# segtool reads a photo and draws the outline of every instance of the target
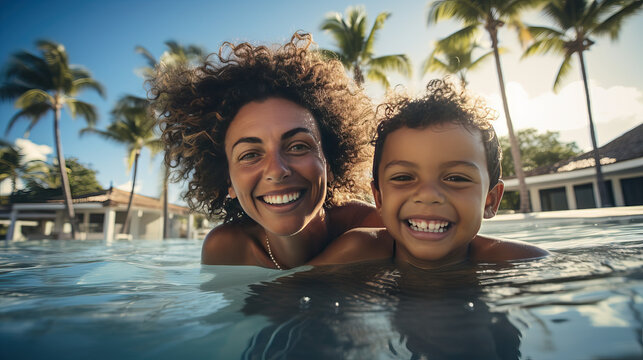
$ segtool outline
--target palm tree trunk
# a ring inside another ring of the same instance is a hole
[[[354,62],[353,73],[353,77],[356,84],[361,88],[364,81],[364,78],[363,73],[360,66],[358,62]]]
[[[131,216],[130,211],[131,213],[131,206],[133,202],[134,193],[137,173],[138,160],[140,155],[140,150],[136,150],[134,162],[134,169],[133,174],[132,187],[127,207],[126,213],[125,222],[122,229],[121,228],[121,233],[124,234],[129,233],[130,220]]]
[[[519,144],[514,132],[513,126],[509,111],[507,98],[505,89],[505,85],[499,55],[497,35],[497,28],[493,31],[489,30],[491,38],[494,55],[503,105],[508,130],[508,134],[510,142],[510,148],[513,160],[516,176],[519,183],[520,205],[519,212],[524,213],[530,212],[529,197],[524,174],[522,167],[522,162],[520,152]]]
[[[597,199],[597,207],[609,207],[611,205],[608,199],[607,192],[602,172],[602,167],[600,163],[600,156],[597,144],[595,129],[593,121],[591,107],[589,90],[583,54],[583,51],[578,52],[580,63],[586,98],[590,132],[593,149],[593,155],[595,163],[597,185],[598,187],[599,199]]]
[[[61,140],[59,124],[61,109],[60,105],[57,102],[54,106],[54,135],[59,168],[61,178],[62,190],[64,199],[65,209],[71,225],[72,239],[77,239],[78,231],[78,225],[74,210],[69,182],[66,169],[66,163],[64,157]]]
[[[167,239],[169,236],[169,219],[168,202],[169,204],[168,195],[169,168],[166,164],[164,167],[165,173],[163,184],[163,239]]]

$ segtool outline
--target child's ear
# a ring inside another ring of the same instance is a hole
[[[372,190],[374,201],[375,199],[375,204],[378,210],[381,208],[381,194],[379,190],[376,186],[374,180],[372,180],[370,185]]]
[[[487,219],[491,218],[495,216],[499,206],[502,196],[504,192],[504,184],[502,180],[498,180],[498,182],[488,193],[486,197],[484,212],[484,218]]]

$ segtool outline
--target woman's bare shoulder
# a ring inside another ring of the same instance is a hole
[[[201,263],[209,265],[241,265],[248,263],[248,256],[251,252],[252,239],[244,229],[238,225],[234,224],[222,224],[217,226],[206,235],[202,248]]]
[[[328,212],[333,227],[337,229],[337,234],[340,235],[351,229],[362,227],[384,227],[376,207],[371,204],[355,200],[353,200],[341,205],[331,208]]]
[[[314,265],[319,265],[342,264],[355,262],[388,258],[392,257],[393,241],[384,228],[373,228],[369,227],[351,229],[340,236],[327,246],[323,252],[312,260],[309,264]]]
[[[471,246],[471,258],[477,261],[488,262],[533,259],[545,257],[550,254],[547,250],[525,242],[513,240],[501,239],[491,237],[482,235],[477,235],[472,242]]]

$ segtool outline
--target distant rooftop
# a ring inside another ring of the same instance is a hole
[[[75,196],[72,200],[74,204],[85,203],[101,203],[104,207],[111,206],[127,205],[129,200],[130,192],[114,188],[110,188],[103,190],[87,194]],[[151,209],[161,209],[163,205],[162,201],[160,199],[134,193],[133,206]],[[190,210],[186,207],[173,204],[168,204],[169,210],[175,213],[187,214]],[[62,196],[53,196],[51,197],[42,199],[41,203],[63,203]]]
[[[601,157],[600,164],[605,165],[619,162],[643,157],[643,124],[640,124],[627,132],[599,148],[599,153]],[[594,151],[592,150],[566,160],[560,161],[552,165],[542,166],[529,171],[525,172],[525,177],[566,172],[587,168],[596,166],[593,156]],[[511,176],[504,179],[515,178],[515,176]]]

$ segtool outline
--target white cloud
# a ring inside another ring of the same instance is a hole
[[[507,84],[507,93],[514,130],[529,128],[535,128],[542,132],[549,130],[560,132],[562,141],[575,141],[583,149],[587,150],[591,148],[591,144],[589,132],[587,109],[583,83],[579,81],[565,86],[559,93],[547,92],[531,97],[521,84],[513,82]],[[615,86],[608,88],[603,88],[594,82],[590,82],[590,92],[593,118],[598,136],[599,146],[604,144],[623,133],[643,122],[643,95],[640,90],[632,87]],[[499,118],[494,123],[494,127],[500,136],[507,135],[507,129],[500,94],[485,95],[489,104],[499,112]]]
[[[131,191],[132,187],[132,182],[131,180],[121,185],[117,185],[116,188],[129,192]],[[137,181],[134,191],[136,192],[134,193],[140,194],[140,192],[142,188],[142,181]]]
[[[39,160],[46,161],[48,155],[53,153],[53,149],[47,145],[39,145],[34,143],[27,139],[21,138],[15,139],[15,145],[24,156],[24,161]]]

